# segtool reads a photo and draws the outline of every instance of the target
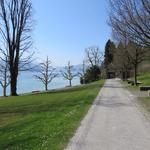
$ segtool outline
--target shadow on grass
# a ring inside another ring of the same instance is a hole
[[[34,124],[38,122],[39,122],[38,118],[34,118],[33,120],[33,117],[31,121],[31,119],[29,120],[18,121],[12,124],[8,125],[4,126],[6,127],[1,127],[0,129],[0,133],[2,137],[5,133],[14,133],[13,136],[15,136],[9,139],[5,139],[5,135],[4,138],[5,142],[1,143],[0,144],[0,149],[8,149],[10,147],[15,147],[15,146],[17,147],[19,145],[23,145],[25,143],[31,142],[31,140],[37,141],[36,140],[40,138],[38,137],[32,136],[32,134],[29,134],[28,137],[24,136],[23,133],[20,137],[19,135],[25,128],[30,126],[30,127]],[[29,130],[31,130],[30,128]]]
[[[39,138],[35,137],[31,136],[33,137],[31,137],[30,135],[30,137],[18,139],[14,139],[10,142],[6,144],[0,146],[1,149],[5,149],[8,150],[11,146],[11,149],[17,149],[21,146],[18,145],[24,145],[24,143],[30,142],[34,140],[35,141]],[[13,147],[15,148],[12,148]]]
[[[86,97],[81,101],[81,99],[76,99],[69,101],[69,99],[68,99],[62,101],[58,101],[51,103],[43,103],[28,105],[21,105],[21,108],[20,106],[16,107],[17,106],[10,108],[12,109],[8,108],[2,109],[0,110],[0,114],[6,114],[11,113],[25,115],[32,113],[36,113],[45,112],[47,111],[52,112],[58,110],[56,111],[61,111],[63,108],[70,107],[78,105],[81,105],[81,102],[85,103],[83,104],[89,104],[87,105],[91,104],[91,102],[87,100],[84,99],[88,97]],[[88,98],[89,99],[93,98],[94,97],[89,95]]]
[[[38,96],[41,96],[39,102],[35,103],[28,103],[19,105],[17,104],[14,106],[8,105],[0,107],[0,114],[2,115],[11,113],[25,115],[36,112],[53,111],[59,110],[65,107],[71,107],[76,105],[80,105],[82,101],[87,104],[92,104],[87,100],[89,99],[93,99],[93,96],[87,94],[83,94],[85,92],[89,90],[90,89],[94,90],[95,88],[95,86],[100,87],[102,86],[98,84],[91,84],[81,87],[75,88],[68,90],[64,90],[64,91],[41,94]],[[26,100],[27,102],[29,97],[29,101],[33,99],[34,99],[34,96],[36,100],[38,94],[36,95],[32,95],[32,99],[31,98],[31,94],[28,98],[28,96],[24,96],[25,99],[25,97],[27,98]],[[52,99],[51,96],[52,93],[56,100],[55,94],[59,98],[58,100],[50,102],[49,99]],[[86,96],[82,97],[83,100],[80,99],[82,98],[76,97],[76,92],[82,92],[80,93],[84,95]],[[46,98],[42,96],[46,96],[47,94],[47,97]],[[62,100],[60,100],[61,96],[62,98]],[[63,95],[61,95],[58,94],[62,94]],[[21,95],[20,99],[22,97]],[[21,100],[18,101],[21,102]],[[69,99],[68,97],[69,95]],[[17,98],[19,98],[18,96]],[[71,101],[70,99],[71,97]],[[66,98],[63,98],[64,97]],[[7,99],[6,100],[7,102]],[[13,102],[13,99],[12,100]],[[43,99],[45,100],[42,100]]]
[[[29,118],[21,120],[21,119],[16,122],[0,127],[0,135],[4,136],[6,133],[12,135],[16,134],[15,135],[17,136],[8,140],[8,139],[9,138],[5,139],[5,135],[2,139],[6,141],[2,143],[0,143],[0,149],[7,149],[19,146],[19,147],[23,147],[23,145],[29,146],[28,145],[32,142],[32,147],[35,143],[35,141],[37,145],[39,140],[39,143],[41,143],[40,135],[37,137],[31,133],[34,132],[38,133],[37,132],[36,126],[40,124],[40,126],[42,126],[41,124],[45,118],[44,116],[40,116],[36,115],[36,116]],[[86,100],[81,101],[81,99],[77,101],[76,98],[75,100],[70,102],[69,100],[57,102],[58,103],[52,104],[36,105],[32,106],[31,108],[30,106],[23,108],[23,107],[16,109],[18,110],[13,110],[13,113],[16,112],[14,113],[18,112],[19,114],[28,115],[28,114],[49,112],[53,114],[56,112],[60,114],[64,113],[63,111],[67,110],[71,110],[78,106],[79,104],[82,108],[82,104],[83,106],[87,105],[91,105],[92,103],[92,101]],[[19,135],[22,131],[23,133],[25,129],[25,135],[23,135],[19,136]],[[2,113],[8,113],[8,111],[7,110]],[[26,135],[26,131],[27,133],[31,132],[30,134]],[[88,97],[88,98],[92,99],[89,97]],[[31,141],[32,139],[33,141]],[[31,128],[28,128],[29,127]],[[27,148],[28,150],[28,147]]]
[[[70,117],[70,122],[64,116],[69,112],[75,110],[80,113],[79,111],[83,110],[92,104],[98,90],[101,85],[96,83],[97,84],[86,85],[88,86],[79,87],[59,92],[45,93],[38,95],[33,95],[23,96],[15,98],[10,98],[6,99],[6,102],[2,102],[0,108],[0,117],[6,114],[10,114],[14,113],[14,115],[19,115],[24,117],[22,119],[21,116],[18,120],[12,123],[9,123],[1,127],[0,128],[0,149],[19,149],[23,147],[26,149],[30,149],[30,147],[38,147],[37,145],[42,143],[43,138],[41,134],[45,135],[49,133],[50,131],[55,134],[55,130],[60,132],[58,126],[63,128],[62,122],[68,121],[69,123],[64,125],[69,126],[71,121],[80,118],[78,114],[74,118]],[[52,143],[54,141],[56,140],[51,139]],[[63,134],[67,131],[65,130]],[[11,114],[10,116],[11,119]],[[72,128],[73,124],[71,127]],[[49,136],[50,139],[50,135]]]
[[[75,92],[82,91],[86,89],[87,90],[93,88],[91,87],[95,88],[95,86],[100,87],[100,88],[104,86],[103,85],[98,83],[94,83],[92,84],[82,85],[74,87],[72,87],[65,89],[66,88],[59,90],[52,90],[44,94],[58,93],[56,94],[61,93],[69,93],[72,92],[70,93]]]
[[[38,118],[34,118],[34,120],[32,117],[32,120],[24,120],[20,121],[20,120],[12,124],[9,124],[3,127],[0,127],[0,133],[2,134],[8,132],[21,131],[21,129],[23,129],[28,126],[33,124],[34,123],[38,122]]]

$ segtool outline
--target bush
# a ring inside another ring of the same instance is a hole
[[[101,72],[99,67],[95,65],[96,66],[93,66],[87,69],[85,74],[83,78],[82,76],[80,79],[80,82],[81,84],[88,83],[96,81],[100,79],[100,76]]]

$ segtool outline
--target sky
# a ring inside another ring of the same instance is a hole
[[[64,66],[70,60],[73,65],[81,64],[85,56],[85,48],[96,45],[100,47],[101,51],[103,51],[106,43],[109,38],[111,38],[111,32],[110,28],[107,24],[108,13],[107,12],[107,0],[32,0],[33,2],[34,13],[33,17],[35,21],[33,34],[34,48],[36,52],[36,56],[38,60],[46,58],[48,56],[55,65],[60,66]]]

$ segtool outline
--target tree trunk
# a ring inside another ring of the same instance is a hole
[[[3,96],[6,97],[6,86],[4,86],[3,89]]]
[[[125,81],[125,72],[122,68],[122,80]]]
[[[4,74],[4,81],[3,92],[3,96],[6,97],[6,93],[7,83],[7,66],[6,66]],[[6,59],[6,61],[7,61],[7,60]]]
[[[14,73],[12,73],[11,76],[11,85],[10,83],[11,89],[11,96],[18,96],[17,91],[17,75]]]
[[[128,73],[127,69],[125,69],[125,81],[127,81],[127,73]]]
[[[69,80],[69,85],[71,88],[72,85],[71,80]]]
[[[81,78],[83,79],[83,84],[85,84],[85,77]]]
[[[134,84],[137,85],[137,65],[135,65],[134,68]]]
[[[48,84],[45,84],[45,91],[48,91]]]

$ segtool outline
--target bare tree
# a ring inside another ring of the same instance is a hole
[[[31,61],[32,55],[31,53],[27,54],[29,51],[27,50],[31,47],[32,43],[30,33],[32,29],[32,18],[31,20],[32,14],[32,5],[30,0],[0,0],[0,23],[1,21],[0,28],[0,34],[2,41],[1,43],[8,47],[8,60],[10,75],[10,79],[11,95],[16,96],[17,94],[17,82],[18,74],[20,70],[27,70],[26,66],[28,66]],[[1,51],[2,53],[6,55],[6,50],[4,47]]]
[[[137,84],[137,73],[139,64],[143,62],[143,61],[147,59],[147,49],[144,49],[146,48],[139,45],[136,43],[129,41],[130,42],[119,43],[118,48],[117,48],[114,56],[115,58],[114,57],[114,62],[113,62],[116,67],[117,68],[123,72],[124,72],[125,80],[127,77],[127,73],[132,69],[134,69],[134,81],[136,86]]]
[[[142,46],[150,47],[150,1],[148,0],[109,0],[110,2],[110,7],[109,24],[111,25],[113,33],[118,36],[121,37],[125,37],[125,36],[131,41],[138,43],[139,46],[139,44]],[[133,38],[134,36],[134,40]]]
[[[132,67],[131,63],[129,61],[128,56],[127,47],[126,43],[122,43],[120,42],[114,53],[114,56],[113,63],[116,69],[117,70],[121,72],[122,73],[122,77],[125,81],[127,79],[128,75],[128,74],[130,71]]]
[[[6,61],[1,61],[0,66],[0,85],[2,86],[3,90],[3,96],[8,96],[6,94],[6,90],[10,83],[9,69],[8,66],[8,59],[6,55],[5,60]]]
[[[91,47],[90,47],[85,50],[87,61],[92,67],[95,66],[99,66],[102,61],[103,55],[102,51],[101,53],[99,47],[97,46],[93,46]]]
[[[39,73],[39,75],[35,75],[34,77],[41,81],[44,85],[45,86],[45,90],[48,91],[48,86],[52,81],[52,80],[58,76],[59,75],[55,72],[56,68],[54,68],[51,66],[51,62],[47,56],[46,62],[45,60],[43,63],[40,63],[40,70],[38,71]]]
[[[83,60],[82,66],[79,72],[78,72],[80,79],[81,77],[84,85],[85,83],[85,74],[86,72],[85,61]]]
[[[124,40],[126,41],[126,45],[127,45],[125,53],[125,55],[130,63],[134,69],[135,79],[135,84],[137,84],[137,69],[139,64],[145,59],[145,55],[147,54],[147,51],[150,47],[150,1],[148,0],[109,0],[110,2],[110,8],[109,23],[112,27],[113,35],[115,35],[115,38],[120,42],[124,42]]]
[[[61,72],[62,76],[69,81],[69,86],[71,87],[72,86],[72,82],[73,78],[77,76],[77,74],[73,73],[73,67],[70,63],[70,62],[69,60],[67,67],[66,65],[64,69],[66,70],[62,71]]]
[[[137,75],[138,65],[146,59],[146,53],[147,55],[146,50],[145,48],[140,46],[135,43],[131,42],[128,43],[126,54],[127,53],[128,60],[133,67],[134,69],[134,82],[136,86],[137,84]]]

